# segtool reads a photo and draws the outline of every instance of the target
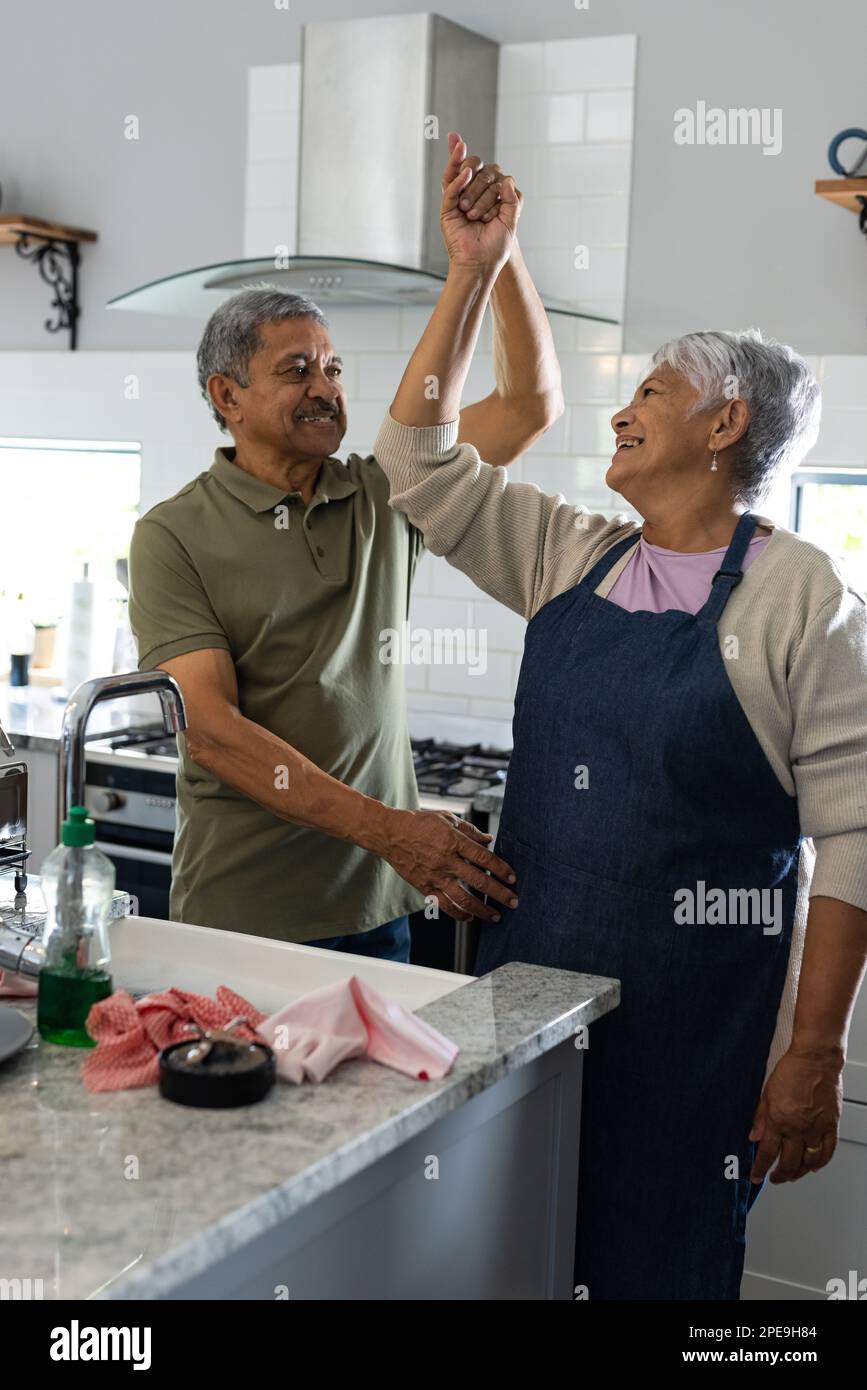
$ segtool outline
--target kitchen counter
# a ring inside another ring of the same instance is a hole
[[[173,983],[200,989],[208,980],[178,962],[210,961],[213,973],[268,1010],[280,993],[276,964],[310,988],[311,970],[357,974],[406,1003],[447,990],[417,1011],[462,1049],[450,1075],[440,1082],[420,1082],[364,1059],[346,1062],[322,1084],[297,1087],[281,1082],[259,1105],[226,1111],[191,1110],[161,1099],[155,1087],[93,1096],[79,1082],[80,1053],[34,1040],[21,1054],[0,1066],[0,1187],[15,1198],[4,1205],[0,1277],[42,1278],[45,1298],[274,1297],[273,1287],[288,1283],[290,1298],[392,1297],[503,1297],[541,1279],[539,1297],[570,1297],[581,1054],[575,1032],[618,1005],[617,981],[514,963],[479,981],[199,928],[132,918],[113,926],[113,940],[133,942],[114,967],[116,984],[150,966]],[[504,1223],[518,1221],[517,1258],[502,1263],[509,1240]],[[537,1258],[559,1222],[558,1254]],[[177,939],[176,962],[167,963],[162,943]],[[438,1181],[427,1181],[432,1154],[441,1166]],[[494,1225],[490,1206],[499,1192],[501,1200]],[[256,993],[255,973],[272,983]],[[453,1227],[457,1251],[443,1245]],[[34,1002],[20,1002],[22,1012],[34,1014]],[[475,1240],[472,1259],[462,1247]]]
[[[14,744],[16,752],[30,750],[56,753],[59,749],[62,720],[67,698],[66,693],[58,694],[56,688],[29,686],[16,688],[3,683],[0,687],[0,723]],[[88,738],[101,736],[133,727],[161,725],[160,707],[156,697],[148,695],[105,702],[97,705],[88,723]]]

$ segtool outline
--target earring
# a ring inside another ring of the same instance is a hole
[[[717,458],[717,451],[715,450],[713,455],[713,459],[710,467],[710,471],[718,471]]]

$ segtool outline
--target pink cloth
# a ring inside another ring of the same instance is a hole
[[[431,1026],[402,1006],[382,996],[377,990],[355,977],[325,986],[291,1003],[258,1026],[258,1033],[275,1049],[279,1073],[292,1082],[321,1081],[344,1059],[365,1055],[373,1060],[418,1079],[440,1079],[448,1073],[460,1049]]]
[[[82,1065],[82,1080],[91,1092],[147,1086],[158,1082],[158,1051],[191,1036],[183,1025],[192,1021],[204,1028],[223,1028],[234,1016],[249,1018],[252,1028],[237,1028],[238,1035],[253,1040],[258,1036],[274,1049],[278,1074],[290,1083],[320,1082],[345,1058],[364,1056],[418,1079],[440,1079],[449,1072],[459,1049],[429,1024],[354,977],[312,992],[267,1018],[246,1000],[222,985],[217,991],[217,1000],[173,989],[135,1001],[123,990],[92,1006],[86,1028],[98,1044]]]
[[[645,611],[660,613],[671,609],[692,614],[697,613],[709,596],[713,578],[728,548],[724,547],[705,552],[688,553],[673,551],[649,544],[642,535],[628,562],[606,597],[628,611]],[[760,535],[749,543],[742,567],[746,571],[770,540],[770,536]]]
[[[6,970],[0,972],[0,996],[15,997],[35,996],[38,992],[38,982],[15,972]]]

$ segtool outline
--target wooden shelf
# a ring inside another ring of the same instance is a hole
[[[0,216],[0,245],[13,246],[20,257],[36,265],[41,277],[55,293],[51,305],[55,317],[44,322],[49,333],[67,329],[70,336],[70,349],[75,350],[77,343],[77,324],[80,313],[78,287],[80,243],[97,241],[96,232],[25,215]]]
[[[68,242],[93,242],[97,240],[97,234],[89,230],[64,225],[29,216],[20,215],[14,216],[0,216],[0,245],[17,243],[20,236],[24,234],[46,240],[60,240]]]
[[[836,178],[816,181],[815,188],[816,194],[825,198],[831,202],[860,215],[862,211],[863,205],[857,201],[857,196],[867,199],[867,178]]]

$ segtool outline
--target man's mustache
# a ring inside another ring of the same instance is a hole
[[[322,405],[314,405],[305,410],[303,409],[296,411],[296,417],[308,414],[314,413],[331,417],[337,419],[340,415],[340,410],[335,408]]]

